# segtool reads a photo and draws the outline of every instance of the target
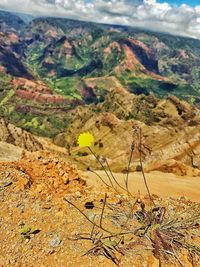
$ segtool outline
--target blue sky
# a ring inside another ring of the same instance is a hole
[[[177,4],[175,5],[187,4],[191,6],[195,6],[200,5],[200,0],[158,0],[160,1],[157,1],[161,3],[166,2],[170,4]]]
[[[193,1],[185,0],[0,0],[0,9],[17,12],[26,13],[38,16],[62,17],[83,20],[98,22],[109,24],[128,25],[134,27],[138,27],[155,31],[165,32],[178,35],[187,36],[200,39],[200,0],[191,0]],[[188,5],[181,5],[184,3]]]

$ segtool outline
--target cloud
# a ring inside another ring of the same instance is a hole
[[[28,1],[20,0],[1,0],[0,7],[1,9],[5,9],[17,12],[22,12],[37,15],[43,15],[59,17],[63,17],[84,20],[113,24],[127,25],[135,27],[139,27],[156,31],[160,31],[180,35],[192,37],[200,39],[200,6],[193,7],[183,4],[180,6],[171,5],[167,3],[159,3],[155,0],[26,0]]]

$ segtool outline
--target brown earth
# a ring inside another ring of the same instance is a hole
[[[82,240],[75,241],[71,239],[76,234],[91,231],[91,224],[76,210],[63,200],[66,198],[74,203],[92,219],[95,214],[100,217],[102,206],[102,200],[106,191],[108,195],[108,203],[121,207],[121,202],[125,204],[127,200],[125,195],[120,196],[101,184],[94,175],[84,175],[66,162],[57,157],[49,152],[41,152],[25,153],[20,160],[8,163],[0,162],[0,242],[1,246],[0,257],[0,266],[5,267],[30,267],[34,266],[39,267],[63,267],[70,266],[74,267],[105,266],[107,267],[116,266],[114,263],[103,256],[81,256],[85,253],[93,246],[91,242]],[[119,256],[120,261],[119,266],[128,267],[132,266],[137,267],[145,266],[152,267],[158,267],[159,263],[150,250],[143,251],[142,246],[149,246],[146,242],[139,246],[137,254],[133,251],[127,252],[125,256]],[[163,185],[163,190],[160,190],[160,195],[166,195],[164,188],[168,185],[170,180],[175,186],[176,190],[171,192],[171,196],[178,196],[177,187],[176,183],[179,181],[181,192],[179,196],[184,195],[183,180],[191,185],[194,180],[194,187],[197,187],[196,178],[192,178],[191,182],[189,183],[189,178],[182,178],[172,175],[168,175],[168,180],[163,178],[161,173],[154,173],[149,175],[150,184],[153,193],[159,193],[159,186]],[[155,202],[181,210],[186,207],[192,205],[191,201],[184,198],[177,200],[155,196]],[[109,227],[109,229],[115,229],[118,223],[118,219],[113,219],[113,223],[106,219],[110,211],[106,209],[106,213],[104,221],[104,227]],[[190,186],[188,186],[187,198],[191,196],[193,200],[199,200],[197,193],[198,187],[192,191]],[[180,260],[188,267],[192,266],[188,259],[187,254],[183,253]],[[130,177],[130,187],[133,193],[137,193],[135,188],[131,187],[140,174],[136,174],[134,182],[132,174]],[[93,201],[95,207],[93,210],[85,208],[84,204],[89,201]],[[131,236],[124,242],[127,246],[138,238]],[[148,198],[141,194],[140,198],[147,206],[149,202]],[[35,232],[29,235],[21,234],[28,231],[27,229],[35,229]],[[167,263],[163,266],[179,266],[172,263]],[[142,179],[138,185],[143,193]],[[156,188],[155,184],[155,180],[159,180]],[[139,209],[139,203],[135,209]],[[141,257],[140,249],[143,252]],[[169,186],[168,190],[172,190]],[[196,195],[192,194],[196,191]]]
[[[23,78],[14,78],[12,81],[13,88],[15,89],[15,95],[21,99],[33,100],[33,101],[45,103],[57,103],[57,104],[66,102],[66,98],[63,98],[65,97],[59,95],[53,94],[52,90],[43,82],[39,80],[40,81],[33,81]]]
[[[14,161],[17,160],[21,157],[23,150],[22,148],[15,146],[11,144],[9,144],[5,142],[0,141],[0,162]]]
[[[1,118],[0,119],[0,141],[1,141],[12,144],[16,146],[24,149],[30,151],[34,151],[41,150],[43,147],[41,143],[31,134],[26,131],[19,128],[10,123],[8,123],[5,119]]]
[[[118,74],[122,73],[127,70],[131,70],[132,73],[138,77],[139,76],[143,77],[143,78],[147,77],[151,77],[156,80],[165,81],[169,81],[168,78],[162,76],[158,74],[158,63],[155,58],[154,52],[143,43],[135,39],[131,38],[128,39],[122,40],[120,41],[121,47],[124,51],[125,55],[125,60],[124,60],[116,67],[115,67],[114,71]]]
[[[80,106],[68,113],[71,118],[71,123],[66,132],[58,135],[54,140],[55,144],[66,147],[69,151],[75,162],[85,169],[90,166],[97,170],[99,166],[90,152],[86,149],[80,149],[77,145],[77,137],[83,132],[89,132],[94,135],[95,143],[92,148],[95,153],[102,157],[106,157],[114,172],[121,172],[126,169],[130,153],[130,149],[132,141],[137,141],[133,135],[133,129],[139,127],[142,131],[143,153],[144,167],[146,172],[158,170],[167,173],[169,172],[178,175],[198,176],[200,172],[200,143],[199,126],[200,119],[198,111],[195,107],[171,95],[166,99],[160,100],[152,96],[135,96],[125,91],[120,85],[115,89],[110,91],[106,97],[105,101],[97,105],[91,105],[86,107]],[[131,168],[132,172],[136,170],[139,162],[139,154],[135,149],[133,162]],[[93,89],[97,83],[102,84],[102,80],[87,79]],[[111,82],[115,83],[114,78]]]
[[[188,176],[178,176],[171,173],[164,173],[157,171],[153,171],[155,172],[146,173],[147,179],[151,193],[157,195],[161,197],[184,198],[190,199],[193,201],[200,202],[200,176],[196,177]],[[129,191],[134,195],[138,193],[139,190],[142,195],[147,193],[141,172],[134,172],[129,175]],[[85,172],[88,177],[87,181],[88,185],[92,185],[98,187],[100,187],[102,183],[97,176],[94,180],[94,174],[89,172]],[[113,173],[119,183],[124,186],[124,179],[126,175],[121,173]],[[96,172],[108,183],[108,179],[106,175],[103,171]]]

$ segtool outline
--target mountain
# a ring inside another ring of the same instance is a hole
[[[23,19],[22,19],[16,14],[0,10],[0,30],[7,31],[17,31],[21,29],[25,26],[25,23]]]
[[[0,11],[0,200],[1,214],[0,218],[1,234],[0,266],[93,266],[95,261],[97,266],[130,266],[130,262],[137,266],[172,266],[199,266],[199,247],[200,133],[200,41],[196,40],[114,25],[107,25],[56,18],[40,18]],[[94,137],[94,143],[90,149],[77,146],[77,139],[82,132],[90,132]]]
[[[125,131],[130,134],[132,125],[140,125],[147,134],[152,152],[148,157],[146,169],[160,168],[164,171],[164,166],[158,166],[154,159],[158,156],[156,151],[162,146],[166,161],[175,160],[175,172],[184,173],[184,171],[178,171],[181,162],[194,169],[199,167],[198,141],[191,149],[184,150],[188,142],[198,139],[200,85],[200,44],[199,40],[146,31],[123,26],[108,25],[57,18],[31,18],[23,20],[23,15],[14,14],[0,11],[0,115],[11,123],[36,135],[52,137],[56,144],[70,148],[73,152],[73,159],[79,162],[82,158],[77,150],[76,139],[79,133],[84,130],[94,132],[96,139],[101,143],[99,152],[109,157],[114,168],[120,158],[122,164],[115,169],[120,170],[124,169],[129,149],[124,135],[123,143],[120,141]],[[111,153],[101,147],[102,143],[109,144],[113,138],[117,138],[116,148]],[[181,146],[171,154],[176,140],[180,140]],[[159,142],[150,144],[158,131]],[[196,163],[191,160],[191,152],[194,156]],[[119,154],[119,158],[114,159],[115,154]],[[119,129],[113,131],[113,127]],[[181,158],[180,162],[176,158]]]

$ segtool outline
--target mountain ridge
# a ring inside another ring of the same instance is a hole
[[[119,132],[123,137],[125,128],[130,135],[132,124],[140,125],[148,135],[149,140],[154,140],[154,135],[157,130],[161,142],[155,145],[154,156],[148,156],[146,170],[160,169],[165,170],[165,163],[167,170],[171,169],[175,173],[183,174],[188,172],[197,173],[200,165],[195,169],[191,160],[190,153],[184,153],[185,145],[190,152],[187,142],[193,142],[192,133],[198,140],[198,135],[200,95],[200,41],[189,38],[185,38],[158,33],[151,33],[147,31],[112,25],[108,25],[57,18],[36,18],[27,23],[17,31],[18,23],[15,28],[7,26],[1,29],[0,54],[0,116],[7,119],[11,123],[36,135],[53,138],[54,142],[72,152],[75,161],[79,162],[83,159],[81,152],[77,150],[76,139],[81,130],[94,131],[100,146],[98,151],[107,154],[114,168],[118,165],[118,170],[123,171],[128,155],[127,145],[125,141],[120,144],[122,149],[112,153],[101,147],[102,143],[108,144],[114,138],[120,139]],[[162,166],[155,162],[156,150],[159,145],[171,156],[167,157]],[[180,140],[180,146],[175,153],[170,152],[176,139]],[[194,145],[197,151],[194,157],[198,163],[198,144]],[[101,138],[105,131],[108,141]],[[182,130],[183,125],[187,129],[188,135]],[[112,132],[116,125],[118,131]],[[169,138],[169,145],[164,141]],[[120,156],[115,159],[115,153]],[[12,21],[16,22],[16,15]],[[124,163],[119,165],[118,160]],[[172,132],[175,139],[171,138]],[[181,158],[181,153],[186,156]]]

